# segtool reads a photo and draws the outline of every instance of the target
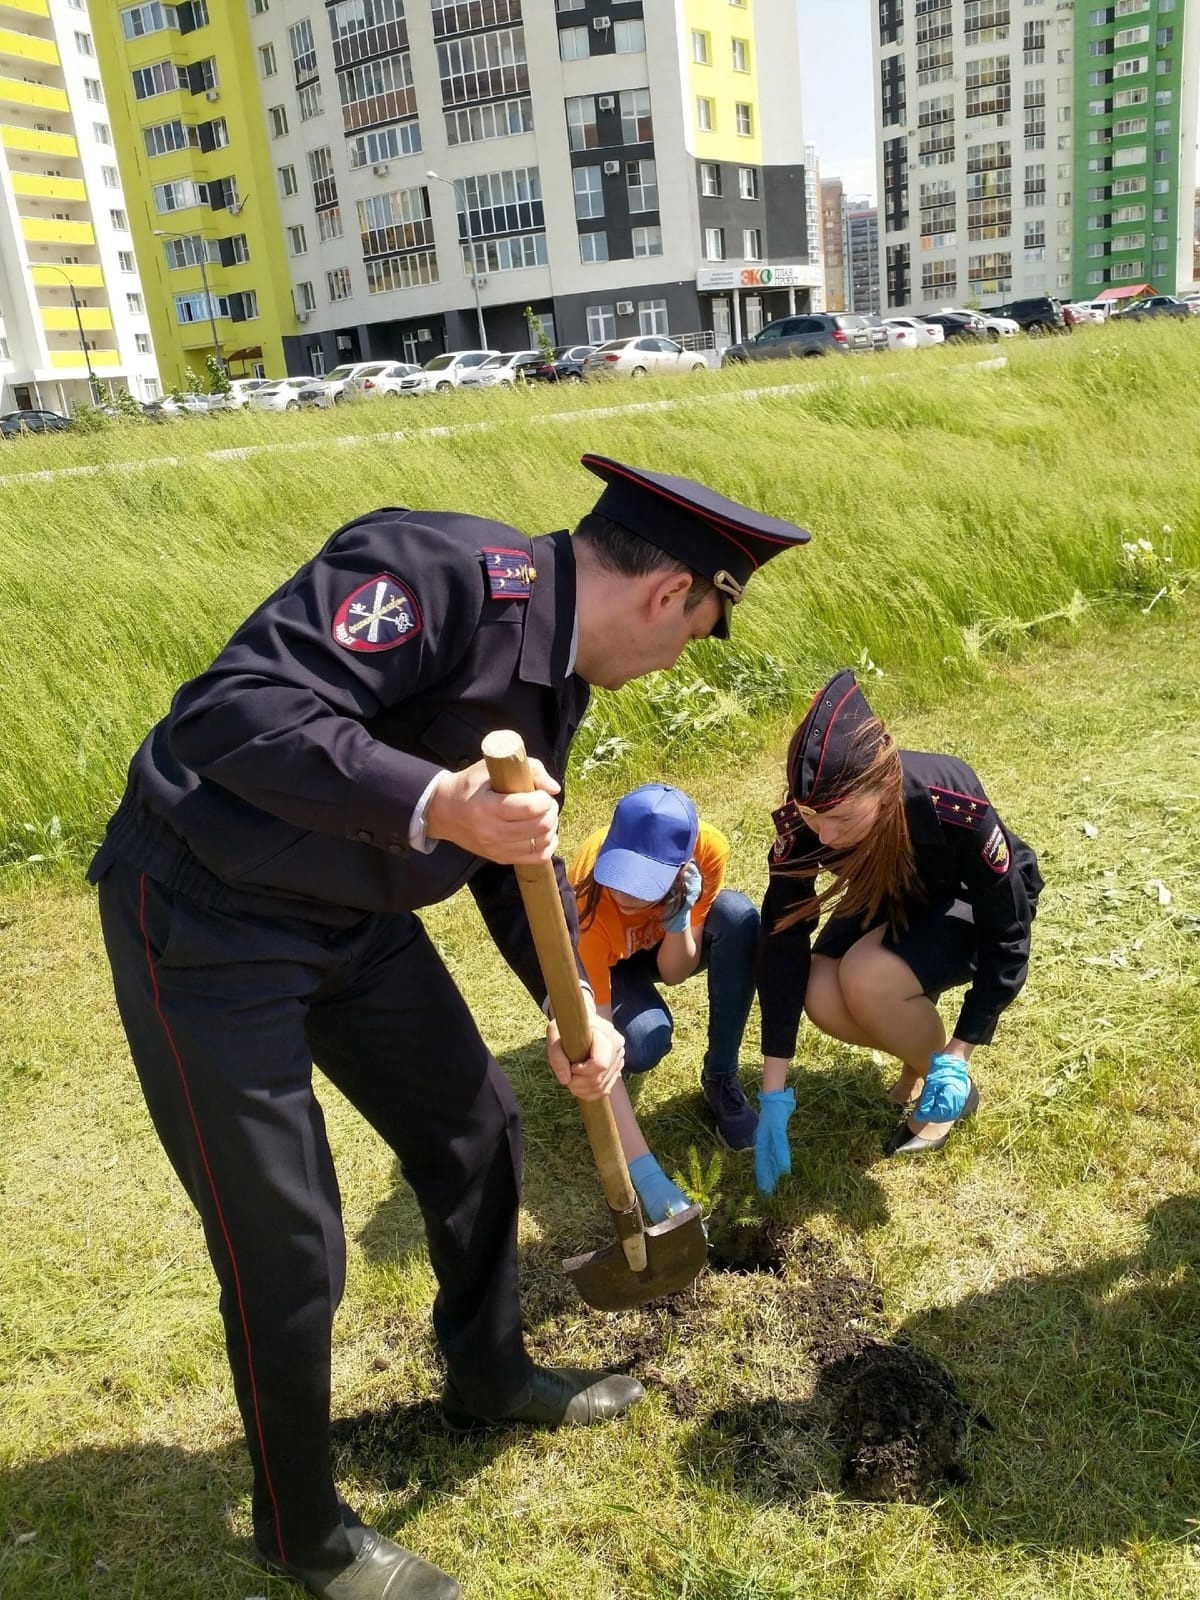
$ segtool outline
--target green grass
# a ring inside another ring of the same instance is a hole
[[[521,1237],[529,1342],[540,1359],[631,1365],[651,1394],[620,1426],[572,1435],[507,1434],[451,1445],[431,1419],[440,1377],[427,1323],[432,1287],[417,1211],[388,1153],[332,1089],[320,1088],[344,1193],[351,1263],[334,1353],[338,1479],[366,1518],[456,1572],[471,1600],[1174,1600],[1200,1590],[1200,1290],[1200,1089],[1200,660],[1196,596],[1151,604],[1160,572],[1123,569],[1120,539],[1173,527],[1178,571],[1197,561],[1192,336],[1186,327],[1017,346],[1003,371],[978,370],[956,355],[819,372],[812,391],[737,399],[761,374],[713,375],[672,411],[596,416],[611,404],[681,398],[679,385],[516,397],[505,430],[0,485],[0,670],[8,735],[0,785],[10,875],[0,934],[0,1600],[280,1600],[295,1592],[249,1565],[248,1477],[200,1230],[150,1131],[116,1017],[92,899],[73,883],[141,732],[256,599],[317,545],[335,521],[388,499],[496,510],[530,529],[569,523],[592,497],[572,459],[585,447],[696,475],[812,525],[818,537],[753,587],[734,652],[706,651],[665,680],[607,699],[582,737],[564,843],[579,842],[628,776],[684,776],[702,811],[732,838],[732,882],[759,894],[791,703],[864,647],[886,675],[864,679],[908,746],[956,750],[978,766],[1003,814],[1039,850],[1046,879],[1028,988],[978,1062],[985,1106],[939,1161],[883,1164],[885,1065],[804,1032],[792,1158],[774,1210],[797,1234],[784,1279],[708,1277],[683,1307],[601,1318],[574,1299],[557,1261],[605,1236],[574,1107],[549,1079],[532,1011],[463,901],[436,909],[428,922],[520,1097],[528,1151]],[[845,1497],[813,1357],[824,1275],[847,1273],[846,1318],[913,1341],[950,1367],[974,1411],[966,1482],[915,1506],[859,1504]],[[678,991],[676,1052],[643,1086],[638,1112],[669,1170],[712,1148],[695,1085],[704,1042],[702,990]],[[79,440],[5,454],[0,466],[67,464]],[[279,420],[328,444],[349,419],[340,416]],[[202,436],[184,424],[133,435],[173,449]],[[476,421],[472,398],[457,396],[422,420]],[[588,768],[587,755],[610,736],[629,739],[626,757]],[[103,434],[102,449],[128,451],[131,434]],[[579,424],[537,420],[578,406]],[[753,1021],[743,1063],[754,1080]]]
[[[697,650],[673,675],[598,700],[575,750],[581,770],[598,749],[616,785],[661,754],[682,774],[699,769],[713,740],[741,758],[835,667],[867,656],[886,671],[883,709],[928,703],[955,685],[980,679],[983,655],[1018,647],[1028,630],[1073,626],[1120,587],[1122,538],[1146,537],[1186,568],[1200,555],[1199,487],[1194,465],[1194,375],[1200,328],[1098,329],[1067,341],[1009,341],[1002,370],[980,367],[978,353],[954,350],[858,361],[762,366],[672,382],[548,387],[511,395],[467,395],[291,416],[230,415],[14,443],[0,459],[0,675],[6,707],[6,758],[0,770],[0,862],[35,880],[77,876],[122,784],[128,755],[181,680],[203,668],[254,604],[315,550],[339,522],[388,502],[490,512],[532,532],[572,524],[591,505],[598,485],[576,462],[586,449],[693,476],[815,530],[811,547],[782,559],[754,586],[738,620],[736,648]],[[362,428],[405,427],[404,438],[362,438]],[[262,445],[261,453],[216,459],[208,451]]]

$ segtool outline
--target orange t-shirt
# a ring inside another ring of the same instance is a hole
[[[640,950],[654,947],[665,937],[658,905],[631,913],[621,911],[608,889],[601,887],[599,900],[593,918],[580,932],[579,951],[598,1006],[611,1005],[611,967]],[[722,887],[730,851],[729,843],[717,829],[701,821],[694,858],[702,878],[702,890],[689,915],[693,932],[699,935],[714,899]],[[567,875],[577,890],[589,875],[608,831],[600,828],[587,839],[571,863]]]

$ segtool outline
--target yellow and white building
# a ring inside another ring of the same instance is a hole
[[[89,367],[92,393],[102,400],[110,384],[127,389],[140,401],[161,393],[148,316],[86,0],[0,0],[0,411],[29,408],[69,411],[89,400]]]

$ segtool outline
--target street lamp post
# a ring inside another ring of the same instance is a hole
[[[48,263],[37,263],[36,267],[51,271],[63,277],[68,286],[77,325],[80,344],[84,359],[92,405],[99,406],[100,402],[99,384],[92,367],[81,314],[81,309],[75,291],[74,283],[67,272]]]
[[[465,217],[467,240],[471,258],[471,280],[474,296],[480,349],[488,349],[483,313],[480,300],[478,266],[474,248],[474,237],[471,226],[470,212],[464,189],[463,202],[463,212]],[[427,178],[446,184],[455,195],[457,206],[458,188],[456,182],[430,169],[426,174]]]
[[[218,370],[226,372],[226,365],[221,350],[216,324],[214,303],[209,288],[206,266],[207,243],[201,235],[203,250],[199,262],[203,292],[207,309],[214,357]],[[156,229],[153,236],[168,239],[179,239],[192,237],[192,235],[170,232],[166,230]]]

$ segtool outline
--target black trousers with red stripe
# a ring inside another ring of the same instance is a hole
[[[118,860],[99,881],[101,917],[120,1013],[156,1131],[200,1217],[219,1284],[228,1355],[253,1466],[255,1540],[267,1558],[308,1567],[339,1566],[353,1554],[330,1468],[331,1323],[345,1284],[345,1246],[338,1185],[310,1069],[314,1060],[394,1150],[421,1206],[438,1291],[432,1317],[457,1392],[473,1410],[497,1412],[522,1401],[531,1373],[521,1334],[516,1255],[521,1133],[511,1088],[485,1046],[465,1003],[415,915],[370,915],[346,931],[291,917],[233,916],[189,902]]]

